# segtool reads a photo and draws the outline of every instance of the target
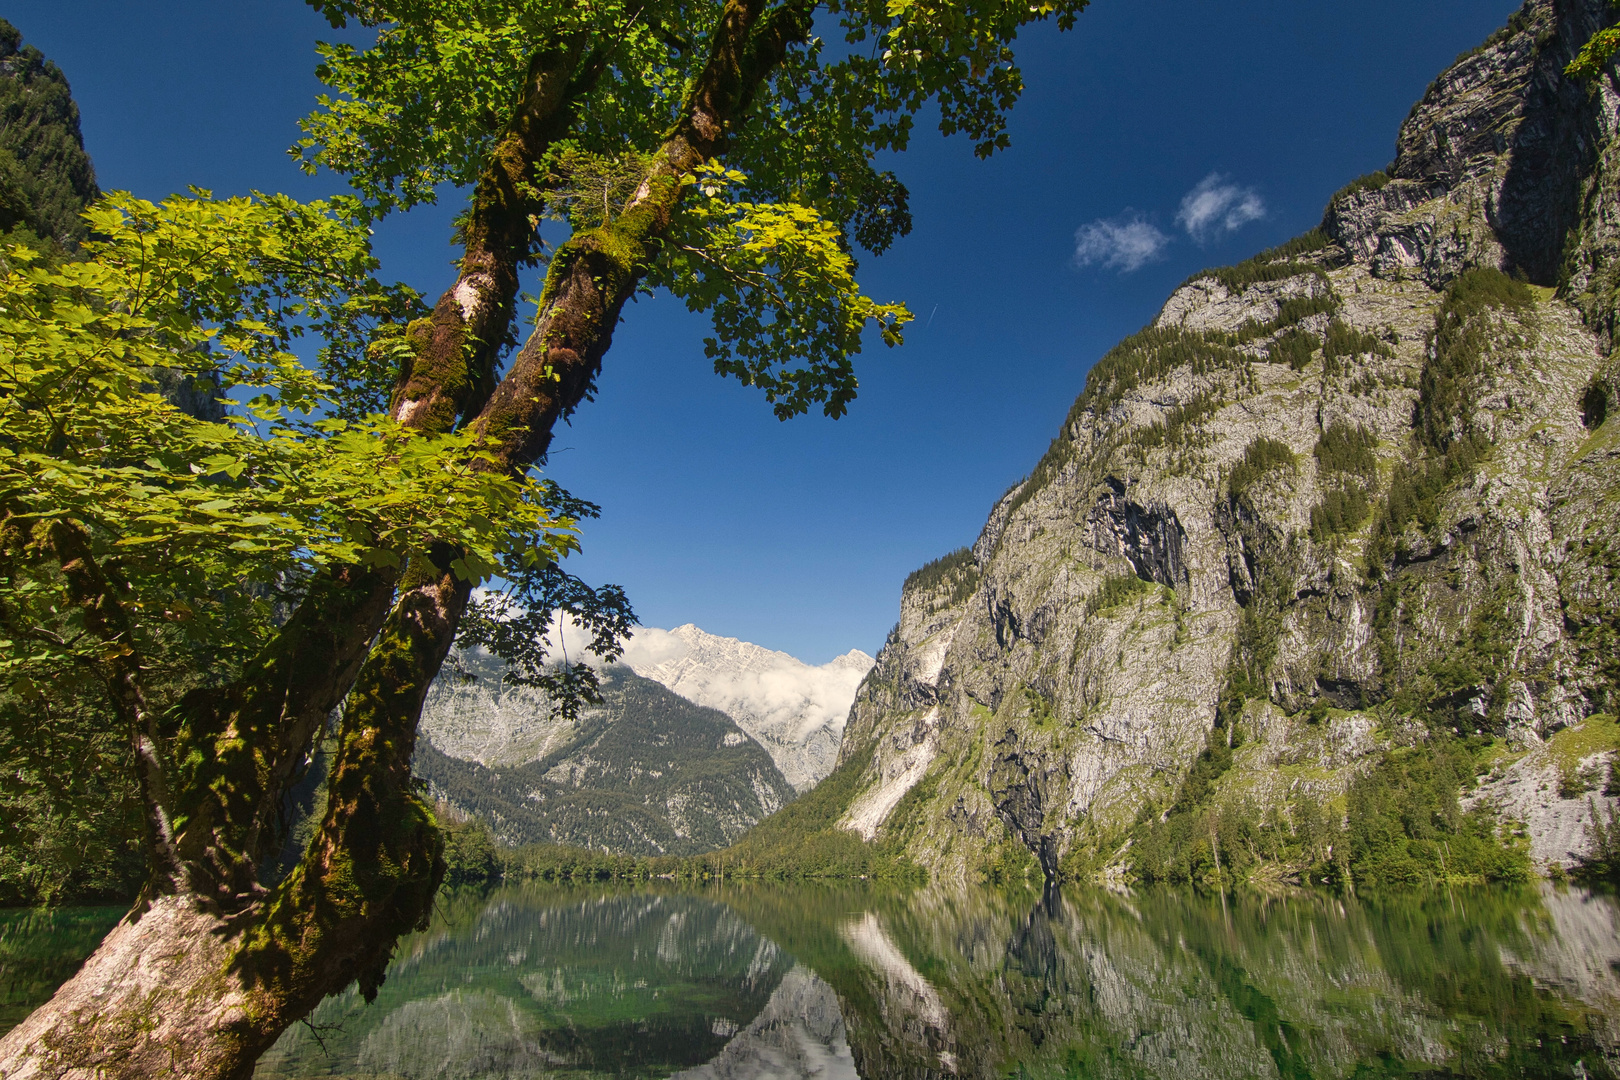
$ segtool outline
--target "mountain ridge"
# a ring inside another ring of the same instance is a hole
[[[620,665],[603,672],[603,705],[585,709],[575,721],[555,714],[547,697],[533,688],[503,684],[503,666],[491,657],[476,655],[459,658],[466,675],[438,681],[424,706],[414,768],[434,796],[485,822],[505,845],[559,844],[632,855],[690,855],[723,848],[795,796],[766,751],[722,712],[697,705]]]
[[[725,712],[766,749],[796,791],[803,793],[827,775],[835,764],[845,721],[858,684],[876,661],[856,648],[823,665],[813,666],[787,654],[733,638],[710,634],[688,622],[671,630],[640,629],[627,641],[624,662],[638,673],[697,703]]]
[[[1503,30],[1440,74],[1401,128],[1391,168],[1353,182],[1331,199],[1321,228],[1245,263],[1198,274],[1170,295],[1155,321],[1099,359],[1046,456],[996,504],[971,551],[939,559],[906,582],[899,622],[856,697],[837,766],[860,774],[839,825],[953,879],[1025,860],[1051,877],[1226,882],[1247,874],[1363,884],[1564,872],[1590,844],[1593,813],[1613,813],[1620,681],[1620,552],[1609,545],[1620,477],[1613,334],[1620,269],[1620,223],[1601,210],[1620,193],[1620,92],[1611,69],[1593,88],[1566,79],[1563,66],[1615,13],[1597,0],[1530,0]]]

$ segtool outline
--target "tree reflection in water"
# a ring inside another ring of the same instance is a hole
[[[260,1066],[259,1077],[680,1077],[685,1080],[967,1076],[1100,1077],[1616,1076],[1620,1069],[1620,914],[1613,899],[1576,890],[1468,890],[1355,900],[1311,894],[1214,898],[1161,890],[1126,893],[1071,889],[1039,895],[936,886],[907,894],[857,887],[727,887],[628,891],[518,887],[446,899],[431,929],[404,942],[376,1003],[368,1008],[352,994],[326,1001],[308,1026],[289,1032]]]

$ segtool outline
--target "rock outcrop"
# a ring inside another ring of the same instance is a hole
[[[842,825],[868,837],[900,838],[908,855],[945,877],[972,877],[1012,855],[1039,860],[1045,871],[1108,874],[1129,863],[1130,830],[1173,804],[1199,754],[1222,742],[1236,754],[1207,797],[1257,821],[1289,823],[1304,798],[1344,815],[1347,788],[1396,748],[1455,733],[1492,772],[1463,802],[1495,808],[1504,830],[1523,833],[1538,865],[1567,864],[1587,840],[1590,814],[1614,812],[1615,711],[1620,708],[1620,552],[1614,540],[1620,464],[1613,340],[1620,253],[1620,94],[1613,72],[1589,88],[1562,74],[1582,43],[1616,16],[1601,0],[1530,0],[1506,27],[1437,78],[1401,129],[1394,164],[1335,195],[1319,230],[1239,266],[1199,275],[1173,293],[1155,322],[1100,359],[1047,456],[998,503],[970,555],[907,582],[899,622],[852,707],[839,762],[863,775]]]

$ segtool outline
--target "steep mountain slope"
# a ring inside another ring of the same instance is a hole
[[[1538,865],[1568,864],[1592,811],[1611,807],[1620,691],[1620,549],[1614,539],[1620,468],[1613,338],[1620,267],[1620,98],[1612,71],[1592,89],[1564,78],[1564,64],[1614,13],[1602,0],[1530,0],[1507,27],[1438,77],[1401,129],[1393,165],[1334,196],[1321,229],[1240,266],[1199,275],[1172,294],[1155,322],[1099,360],[1047,455],[998,502],[975,546],[915,573],[904,589],[900,622],[859,693],[838,766],[861,774],[842,824],[868,838],[900,839],[911,857],[952,878],[1027,850],[1048,873],[1120,873],[1185,880],[1252,869],[1401,881],[1452,873],[1512,876],[1511,832]],[[1506,832],[1494,835],[1475,807],[1500,813]]]
[[[23,46],[20,31],[0,18],[0,232],[11,232],[20,227],[36,237],[71,247],[84,238],[86,228],[78,215],[98,196],[93,167],[82,142],[79,112],[62,71],[32,46]]]
[[[470,679],[440,678],[424,707],[413,769],[437,796],[489,822],[499,838],[512,844],[558,843],[638,855],[691,854],[722,848],[793,797],[793,791],[764,750],[723,713],[694,704],[624,667],[609,668],[604,677],[604,706],[586,711],[575,723],[552,717],[549,702],[535,690],[501,685],[499,663],[482,657],[463,657]]]
[[[668,631],[649,629],[638,630],[627,647],[624,661],[642,676],[658,682],[691,701],[723,711],[770,753],[773,761],[796,790],[802,793],[828,774],[835,763],[847,714],[857,688],[875,661],[856,649],[816,668],[786,654],[735,639],[708,634],[690,623]]]

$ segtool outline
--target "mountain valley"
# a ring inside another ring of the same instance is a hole
[[[624,661],[602,672],[604,701],[571,722],[557,715],[542,690],[503,683],[504,665],[483,653],[464,653],[441,675],[424,706],[414,768],[437,798],[489,824],[498,840],[509,845],[558,844],[628,855],[690,855],[723,848],[832,770],[850,700],[873,660],[855,649],[819,668],[746,642],[710,635],[689,624],[671,631],[640,628],[629,642]]]

